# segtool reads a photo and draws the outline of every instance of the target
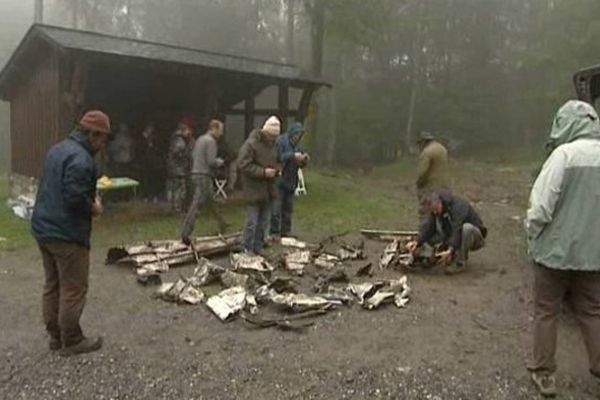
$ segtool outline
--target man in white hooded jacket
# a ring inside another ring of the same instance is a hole
[[[543,396],[556,396],[555,375],[556,368],[555,357],[558,317],[563,300],[568,300],[581,327],[589,358],[590,372],[600,379],[600,222],[598,217],[600,208],[600,124],[597,113],[591,105],[580,101],[570,101],[561,107],[555,118],[549,142],[551,152],[535,182],[530,195],[530,204],[527,214],[527,230],[530,252],[535,263],[534,303],[535,311],[533,360],[529,367],[534,382]]]

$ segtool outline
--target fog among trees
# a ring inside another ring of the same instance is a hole
[[[298,64],[310,75],[323,77],[335,85],[333,90],[322,89],[316,103],[318,117],[307,143],[320,161],[344,165],[373,164],[385,159],[391,152],[408,152],[419,130],[427,130],[443,136],[461,153],[485,158],[497,153],[515,155],[539,153],[556,108],[567,99],[575,96],[571,75],[579,69],[600,62],[600,1],[594,0],[136,0],[0,0],[0,63],[4,64],[33,20],[35,3],[43,3],[42,19],[44,23]],[[9,133],[7,107],[4,102],[0,115],[0,161],[6,166]]]

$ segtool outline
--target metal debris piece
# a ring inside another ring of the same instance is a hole
[[[270,300],[275,304],[285,307],[295,312],[300,312],[308,310],[321,309],[327,309],[343,304],[339,301],[329,300],[319,296],[310,296],[303,294],[284,293],[282,294],[274,294],[270,296]]]
[[[411,268],[414,266],[415,259],[413,254],[411,253],[406,253],[402,254],[399,254],[396,259],[396,263],[402,267]]]
[[[202,237],[194,239],[194,243],[195,254],[191,247],[185,245],[178,240],[151,241],[143,245],[125,246],[114,247],[108,250],[106,260],[106,264],[120,264],[131,265],[138,268],[157,263],[165,264],[169,267],[192,263],[196,261],[196,256],[203,257],[220,254],[234,250],[239,246],[241,234],[237,233],[232,235],[212,237]]]
[[[410,288],[408,285],[408,280],[406,276],[402,276],[399,280],[388,280],[373,282],[367,282],[359,284],[351,284],[347,286],[347,291],[355,296],[360,304],[366,309],[371,310],[376,308],[383,304],[389,303],[393,301],[397,307],[402,308],[406,306],[409,300]]]
[[[290,315],[281,316],[279,315],[249,315],[245,312],[241,312],[240,315],[244,320],[258,328],[263,328],[276,327],[283,330],[301,330],[314,325],[314,321],[300,321],[304,319],[320,316],[325,314],[329,311],[321,309],[310,310]]]
[[[157,292],[158,297],[166,301],[178,303],[199,304],[204,298],[204,294],[200,289],[195,287],[189,282],[182,278],[173,283],[163,283],[159,288]]]
[[[247,275],[238,273],[231,271],[226,271],[220,275],[220,281],[224,287],[229,288],[236,286],[247,287],[248,283],[250,277]]]
[[[310,251],[306,250],[292,252],[285,256],[285,265],[287,270],[294,274],[299,275],[303,275],[305,266],[310,262],[311,256]]]
[[[382,304],[392,301],[395,295],[395,293],[391,291],[385,291],[382,290],[375,292],[372,296],[365,300],[364,307],[369,310],[374,309],[378,307]]]
[[[314,264],[318,267],[326,269],[332,269],[336,267],[340,262],[340,260],[337,256],[326,253],[322,253],[314,260]]]
[[[191,283],[198,287],[207,285],[212,283],[219,279],[220,275],[225,272],[225,268],[219,265],[212,262],[205,258],[199,260],[198,266],[194,268],[193,275],[189,279]]]
[[[298,293],[297,287],[297,283],[292,278],[282,277],[276,277],[267,285],[268,289],[272,289],[279,293],[285,292],[294,293]]]
[[[355,295],[360,305],[363,305],[367,299],[384,285],[380,282],[373,283],[369,282],[357,284],[352,284],[348,285],[347,289],[351,294]]]
[[[301,249],[303,249],[307,248],[307,243],[305,242],[300,241],[295,238],[291,237],[282,237],[280,242],[282,246],[287,247],[293,247]]]
[[[313,287],[313,290],[317,293],[319,293],[325,289],[330,283],[335,282],[344,282],[346,283],[350,281],[346,273],[343,269],[339,268],[329,272],[327,271],[322,273],[318,276],[317,281]]]
[[[249,270],[261,272],[271,272],[275,270],[274,266],[268,262],[267,262],[265,258],[259,255],[252,255],[244,253],[235,253],[231,255],[231,263],[234,270]]]
[[[217,295],[211,296],[206,303],[209,308],[217,317],[223,321],[226,321],[232,317],[246,306],[247,291],[241,286],[236,286],[222,291]]]
[[[364,236],[370,239],[373,239],[387,241],[391,241],[401,239],[405,239],[414,237],[418,235],[418,231],[409,231],[387,230],[381,230],[363,229],[359,232]]]
[[[394,240],[392,243],[388,244],[384,250],[382,255],[380,256],[379,265],[379,269],[384,269],[388,267],[392,262],[397,255],[400,249],[400,245],[398,240]]]
[[[343,289],[332,286],[329,286],[328,291],[318,295],[328,300],[340,301],[344,304],[348,305],[355,301],[355,298],[345,290]]]
[[[357,277],[368,276],[373,276],[373,266],[372,262],[370,262],[365,265],[357,270],[356,275]]]
[[[144,286],[151,285],[158,285],[162,284],[162,280],[159,274],[155,272],[150,271],[143,269],[138,269],[136,272],[137,282]]]

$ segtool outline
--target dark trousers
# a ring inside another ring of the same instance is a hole
[[[47,331],[53,339],[61,341],[63,345],[70,346],[79,343],[84,337],[79,322],[85,303],[88,288],[89,268],[89,250],[81,245],[70,243],[54,243],[50,244],[38,244],[42,255],[45,278],[43,294],[43,318]]]
[[[277,197],[274,199],[272,207],[270,227],[270,234],[274,236],[288,236],[291,234],[293,209],[295,197],[295,193],[278,189]]]
[[[247,212],[246,221],[243,234],[243,242],[245,250],[251,252],[258,253],[263,249],[264,243],[264,236],[267,222],[268,223],[271,211],[271,203],[267,201],[247,206]]]
[[[192,180],[194,188],[193,197],[191,204],[187,212],[183,222],[181,237],[184,238],[189,238],[194,229],[195,222],[199,211],[201,207],[206,207],[209,211],[216,219],[219,227],[219,232],[222,234],[225,228],[225,223],[220,213],[216,210],[213,198],[214,192],[212,177],[207,175],[203,175],[201,176],[194,176]]]
[[[529,368],[534,371],[553,373],[556,369],[555,356],[557,337],[557,330],[558,318],[563,300],[568,300],[579,323],[589,358],[590,372],[600,378],[600,272],[594,272],[559,270],[552,269],[539,265],[535,265],[534,302],[535,309],[533,363]]]

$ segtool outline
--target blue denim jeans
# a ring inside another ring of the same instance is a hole
[[[264,241],[265,227],[269,220],[271,209],[271,202],[262,202],[260,203],[251,205],[247,207],[247,213],[243,236],[243,242],[245,250],[251,252],[258,253],[263,249]]]
[[[277,196],[273,203],[272,208],[270,226],[270,234],[274,236],[281,236],[283,237],[291,235],[292,224],[293,204],[294,206],[295,193],[282,190],[278,190]]]

